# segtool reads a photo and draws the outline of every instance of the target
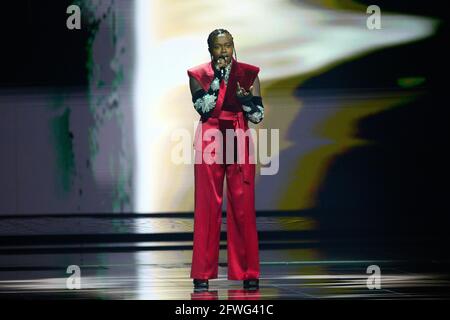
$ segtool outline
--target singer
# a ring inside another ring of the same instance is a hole
[[[234,160],[231,164],[227,161],[208,163],[202,161],[194,163],[195,196],[193,249],[191,273],[195,290],[206,290],[209,286],[208,280],[218,278],[218,264],[222,213],[223,185],[225,176],[227,184],[227,238],[228,280],[242,280],[244,289],[253,290],[259,288],[260,269],[259,264],[258,237],[256,226],[255,203],[255,164],[249,161],[249,144],[253,142],[251,138],[237,135],[234,139]],[[232,35],[226,29],[215,29],[208,37],[207,42],[211,61],[188,69],[193,106],[200,116],[194,146],[196,157],[204,155],[206,146],[212,142],[202,137],[208,129],[220,130],[226,137],[225,130],[248,129],[248,122],[259,123],[264,119],[264,109],[260,92],[259,67],[238,61]],[[244,163],[236,162],[236,152],[245,159]],[[224,145],[222,151],[213,151],[225,158],[226,146]],[[239,145],[237,139],[245,139],[241,142],[245,149],[235,147]]]

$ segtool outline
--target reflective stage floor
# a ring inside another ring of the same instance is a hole
[[[363,241],[360,237],[354,240],[336,241],[321,235],[297,230],[294,237],[289,231],[270,230],[270,217],[259,218],[261,274],[259,291],[243,290],[241,281],[227,281],[226,250],[225,238],[221,243],[219,278],[211,280],[208,292],[194,292],[191,279],[189,278],[192,238],[190,218],[174,217],[165,222],[159,218],[121,219],[121,225],[147,224],[148,230],[144,227],[140,229],[119,228],[113,218],[88,218],[72,217],[78,223],[68,224],[68,218],[56,217],[0,219],[0,298],[21,299],[147,299],[155,300],[190,299],[251,299],[449,299],[449,261],[437,246],[433,252],[424,240],[414,238],[409,241]],[[368,289],[369,266],[379,266],[380,274],[380,288]],[[75,278],[67,270],[73,264],[80,268],[80,289],[68,289]],[[158,224],[163,233],[148,233],[153,223]],[[171,224],[176,225],[175,232],[169,232]]]

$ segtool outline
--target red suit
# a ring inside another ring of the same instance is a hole
[[[245,163],[226,163],[225,158],[226,149],[225,136],[225,129],[235,129],[239,128],[245,131],[248,129],[248,121],[244,115],[241,104],[236,96],[237,82],[248,91],[258,74],[259,68],[249,64],[238,62],[233,58],[227,85],[222,79],[215,108],[207,120],[200,120],[197,129],[194,145],[197,160],[203,156],[205,147],[212,142],[202,138],[207,129],[217,129],[223,131],[223,163],[214,163],[208,164],[203,161],[196,161],[194,167],[195,191],[194,234],[191,279],[212,279],[218,277],[218,265],[221,223],[222,217],[223,182],[225,176],[227,183],[227,241],[228,279],[233,280],[258,279],[260,274],[259,263],[258,238],[256,226],[254,185],[255,173],[255,163],[249,161],[249,144],[253,142],[251,138],[246,140],[245,150],[238,148],[237,152],[244,157]],[[188,75],[196,79],[206,92],[214,77],[212,61],[192,68],[188,70]]]

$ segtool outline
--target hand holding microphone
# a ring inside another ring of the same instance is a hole
[[[223,79],[225,75],[226,70],[225,69],[227,65],[227,57],[225,56],[220,56],[216,61],[216,66],[219,70],[220,75],[220,79]]]

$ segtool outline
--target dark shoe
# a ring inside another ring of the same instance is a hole
[[[194,285],[194,289],[197,290],[208,290],[209,286],[208,280],[206,279],[194,279],[193,281]]]
[[[244,289],[248,289],[253,290],[259,289],[259,280],[257,279],[248,279],[243,281],[243,285]]]

